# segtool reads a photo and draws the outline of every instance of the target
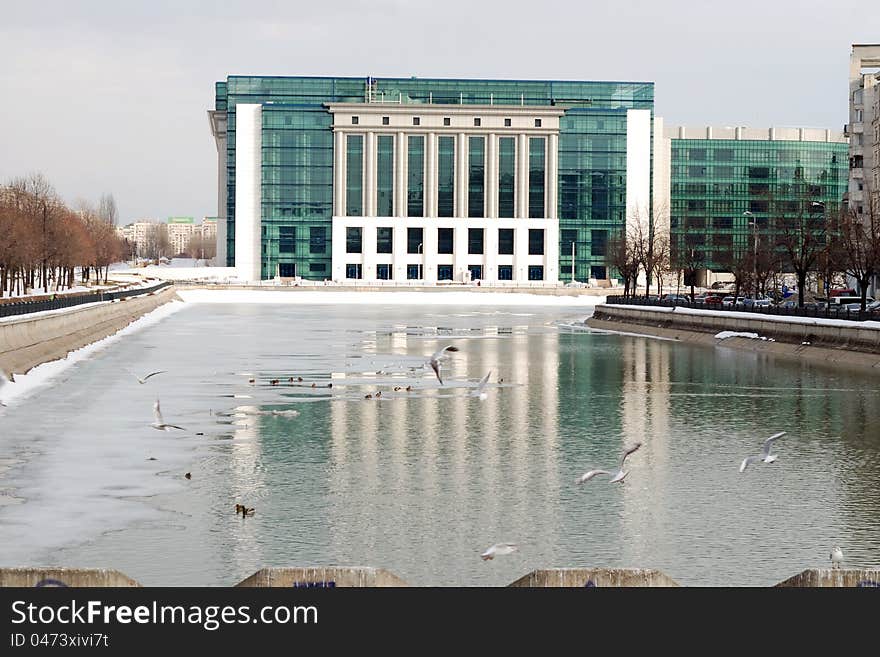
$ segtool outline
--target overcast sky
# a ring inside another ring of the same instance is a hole
[[[880,3],[818,0],[712,0],[508,1],[307,0],[224,2],[80,0],[0,1],[0,181],[35,171],[44,172],[68,201],[114,193],[123,223],[141,217],[216,215],[216,151],[205,111],[213,106],[214,82],[232,74],[456,77],[655,81],[655,111],[670,124],[841,127],[846,122],[848,65],[851,43],[880,43]]]

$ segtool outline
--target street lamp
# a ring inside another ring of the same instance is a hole
[[[753,257],[754,279],[753,298],[757,300],[757,285],[758,281],[757,272],[757,254],[758,228],[757,221],[748,221],[748,225],[754,227]],[[751,218],[754,217],[753,212],[746,210],[748,211],[743,212],[743,216]]]
[[[419,280],[423,280],[422,261],[422,257],[421,259],[423,243],[419,243],[418,247],[419,261]]]

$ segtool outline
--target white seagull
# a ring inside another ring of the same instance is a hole
[[[184,428],[179,426],[165,423],[161,413],[159,400],[157,399],[153,406],[155,421],[151,426],[158,430],[170,431],[172,429],[185,430]]]
[[[488,393],[486,392],[486,388],[489,378],[491,374],[491,369],[479,383],[477,389],[471,391],[471,396],[478,397],[482,402],[488,398]]]
[[[497,556],[507,555],[512,553],[518,551],[518,545],[507,543],[500,543],[491,546],[484,552],[480,555],[483,560],[490,560]]]
[[[576,481],[577,484],[582,484],[590,480],[594,477],[598,475],[611,475],[612,473],[606,470],[598,469],[594,469],[585,473],[579,477]]]
[[[440,374],[441,365],[440,363],[441,359],[445,357],[445,352],[457,352],[459,349],[451,344],[442,348],[431,355],[427,362],[427,363],[434,371],[441,385],[444,385]]]
[[[140,384],[144,384],[150,378],[158,374],[164,373],[167,371],[155,371],[147,374],[146,376],[142,377],[135,375],[137,379]]]
[[[629,471],[623,471],[624,463],[627,457],[639,449],[643,443],[637,442],[632,445],[624,448],[624,452],[621,459],[619,468],[612,478],[609,482],[610,483],[620,482],[628,475]]]
[[[741,473],[751,464],[759,462],[770,463],[774,462],[777,458],[776,454],[771,455],[770,452],[773,441],[783,436],[787,433],[783,431],[775,434],[770,437],[764,442],[762,454],[757,456],[751,456],[744,459],[741,464],[739,471]]]
[[[840,547],[836,546],[832,549],[830,554],[830,558],[832,562],[832,568],[839,568],[841,563],[844,558],[843,553]]]

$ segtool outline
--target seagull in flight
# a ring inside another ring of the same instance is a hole
[[[598,469],[594,469],[585,473],[579,477],[576,481],[577,484],[582,484],[590,480],[594,477],[600,475],[612,475],[612,473],[606,470]]]
[[[159,400],[157,399],[153,406],[155,421],[151,426],[156,429],[159,430],[169,431],[175,429],[186,431],[184,428],[179,426],[165,423],[161,413]]]
[[[839,568],[842,561],[844,557],[841,548],[836,545],[832,550],[829,556],[832,562],[832,568]]]
[[[747,457],[743,460],[739,469],[740,473],[744,472],[748,465],[759,462],[770,463],[774,462],[777,458],[777,455],[770,453],[772,442],[788,433],[783,431],[775,434],[770,437],[764,442],[763,449],[763,453],[760,455]]]
[[[490,560],[497,556],[507,555],[512,553],[518,551],[518,545],[507,543],[500,543],[491,546],[484,552],[480,555],[483,560]]]
[[[164,373],[167,371],[155,371],[147,374],[146,376],[142,377],[135,375],[137,379],[140,384],[145,384],[148,379],[158,374]]]
[[[621,459],[619,469],[608,483],[613,483],[622,481],[627,476],[629,471],[623,471],[624,463],[627,457],[639,449],[643,443],[637,442],[632,445],[624,448],[624,452]]]
[[[440,384],[443,385],[442,379],[440,375],[441,363],[440,364],[441,359],[445,357],[445,352],[456,352],[460,350],[451,344],[442,348],[431,355],[427,362],[427,363],[434,371]]]
[[[488,398],[488,393],[486,392],[486,388],[489,378],[491,374],[491,370],[480,381],[476,390],[471,391],[471,396],[478,397],[482,402]]]

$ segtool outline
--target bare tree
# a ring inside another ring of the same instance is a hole
[[[634,246],[632,237],[623,229],[608,241],[606,253],[606,264],[617,270],[624,281],[624,297],[635,295],[640,264],[638,259],[637,250]]]
[[[820,255],[825,249],[829,238],[825,204],[805,199],[798,204],[800,210],[795,214],[788,214],[784,212],[778,212],[775,221],[776,232],[775,236],[776,244],[783,257],[783,262],[793,270],[797,278],[798,296],[798,306],[803,307],[808,275],[814,270],[818,263]],[[782,204],[776,204],[776,208],[783,208]]]
[[[118,212],[115,200],[112,194],[106,193],[101,196],[98,203],[97,214],[102,220],[112,226],[116,226],[118,222]]]
[[[880,210],[873,200],[869,189],[867,210],[861,217],[852,209],[848,208],[842,212],[839,226],[841,251],[842,253],[845,273],[858,281],[861,300],[861,310],[865,311],[868,286],[872,279],[880,270]]]

